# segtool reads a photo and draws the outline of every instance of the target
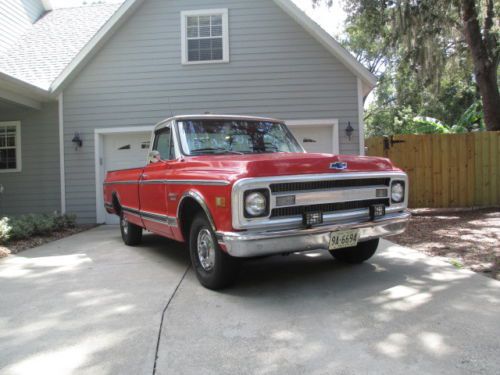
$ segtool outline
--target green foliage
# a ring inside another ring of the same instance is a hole
[[[46,236],[51,234],[54,232],[75,227],[76,223],[76,216],[72,215],[60,215],[55,213],[53,214],[32,214],[9,218],[5,217],[0,220],[0,242],[6,242],[9,240],[19,240],[26,239],[33,236]]]
[[[469,48],[464,37],[459,0],[337,0],[336,4],[342,3],[348,15],[346,23],[346,36],[341,43],[351,52],[371,71],[379,77],[379,83],[374,92],[374,99],[367,109],[365,121],[368,135],[388,135],[423,131],[438,132],[447,132],[477,131],[485,128],[483,118],[479,92],[474,77],[474,67]],[[412,120],[416,118],[435,118],[440,126],[421,124]],[[484,2],[476,1],[481,14],[480,21],[484,22]],[[325,2],[332,5],[332,0],[313,0],[314,3]],[[496,27],[494,31],[497,35],[500,29]],[[500,10],[498,5],[495,12]]]
[[[484,131],[485,127],[483,115],[482,106],[480,101],[476,101],[464,112],[456,124],[452,126],[452,133],[463,133],[477,131]]]
[[[6,217],[2,218],[0,218],[0,244],[7,242],[9,240],[10,236],[11,227],[9,223],[9,219]]]

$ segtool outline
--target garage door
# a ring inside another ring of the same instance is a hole
[[[149,147],[151,132],[140,133],[112,134],[104,136],[103,149],[103,163],[104,171],[141,167],[143,167],[146,163]],[[106,213],[105,224],[118,224],[119,221],[116,215],[110,215]]]
[[[333,140],[334,136],[333,131],[333,126],[307,126],[291,126],[289,127],[291,131],[307,152],[314,153],[334,153]]]

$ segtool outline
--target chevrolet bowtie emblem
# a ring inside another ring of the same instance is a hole
[[[348,166],[346,162],[335,162],[330,164],[330,169],[340,170],[344,170],[347,169]]]

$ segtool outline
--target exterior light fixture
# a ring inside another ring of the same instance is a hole
[[[354,128],[351,126],[350,121],[349,121],[347,126],[345,130],[346,136],[348,137],[349,141],[351,141],[352,135],[354,131]]]
[[[81,148],[83,144],[83,141],[80,135],[80,133],[76,132],[75,131],[74,138],[73,136],[72,142],[75,146],[75,149]]]

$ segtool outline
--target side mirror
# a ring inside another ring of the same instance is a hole
[[[154,151],[149,152],[148,158],[148,162],[151,164],[152,163],[156,163],[160,161],[161,160],[161,156],[159,151],[154,150]]]

